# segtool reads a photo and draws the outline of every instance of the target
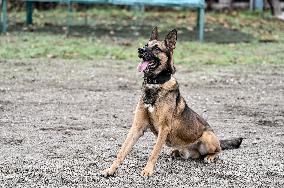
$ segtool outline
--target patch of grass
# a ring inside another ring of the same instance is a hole
[[[17,59],[40,58],[50,58],[73,59],[95,59],[99,58],[114,59],[126,59],[133,58],[134,54],[135,54],[134,49],[119,46],[106,43],[100,40],[95,40],[84,38],[66,38],[65,36],[55,35],[38,34],[30,33],[26,33],[23,35],[16,35],[4,37],[1,37],[0,59]]]
[[[29,29],[23,24],[24,20],[24,12],[10,12],[10,30],[8,34],[0,36],[0,59],[19,59],[42,58],[77,59],[116,59],[137,62],[137,48],[146,42],[151,29],[154,25],[158,25],[164,36],[170,28],[178,28],[179,32],[179,38],[175,54],[175,62],[191,66],[197,66],[201,64],[208,65],[216,64],[220,65],[256,63],[283,63],[284,55],[284,24],[267,16],[261,17],[258,13],[244,12],[218,13],[206,13],[206,27],[205,40],[210,42],[201,43],[191,40],[195,38],[194,33],[195,21],[196,17],[195,13],[181,10],[177,11],[173,10],[169,11],[149,11],[141,16],[127,10],[114,7],[99,7],[83,11],[78,11],[73,14],[73,19],[76,27],[71,28],[71,35],[66,37],[65,32],[66,14],[66,10],[62,9],[58,9],[50,11],[35,11],[34,15],[35,25],[32,32],[28,32]],[[266,43],[260,42],[266,40],[271,42]]]

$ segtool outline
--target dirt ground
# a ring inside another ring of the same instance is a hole
[[[140,93],[141,76],[136,70],[137,62],[109,61],[82,61],[40,60],[26,61],[0,61],[0,187],[63,187],[170,187],[284,187],[284,65],[243,65],[190,67],[178,66],[176,76],[179,82],[182,95],[185,97],[190,107],[200,114],[211,124],[218,136],[222,139],[241,136],[245,138],[240,149],[224,151],[220,156],[220,160],[213,164],[207,164],[199,160],[191,160],[171,159],[169,155],[170,148],[165,147],[160,155],[154,176],[149,178],[140,177],[140,172],[145,164],[155,141],[155,137],[149,131],[141,138],[118,171],[115,177],[105,178],[100,176],[99,171],[109,166],[114,159],[117,151],[124,139],[131,124],[134,109]]]

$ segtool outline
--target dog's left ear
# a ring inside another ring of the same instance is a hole
[[[158,40],[158,30],[157,26],[155,26],[152,31],[152,33],[151,31],[150,41],[153,40]]]
[[[178,30],[174,29],[173,30],[169,32],[165,39],[165,43],[168,49],[169,48],[171,50],[175,49],[177,37],[177,31]]]

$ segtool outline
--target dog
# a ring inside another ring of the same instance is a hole
[[[227,140],[219,140],[208,123],[204,119],[191,109],[188,106],[184,98],[181,96],[178,83],[173,75],[176,71],[173,60],[173,53],[176,46],[177,36],[177,30],[175,29],[169,32],[163,41],[158,40],[158,30],[156,26],[152,31],[149,42],[144,47],[138,49],[138,57],[142,60],[138,67],[138,71],[143,72],[144,76],[144,81],[142,85],[142,94],[137,105],[133,122],[127,137],[117,155],[117,157],[110,167],[101,172],[104,177],[112,176],[123,161],[134,145],[148,128],[157,136],[156,142],[146,165],[142,171],[140,176],[153,176],[155,165],[162,148],[166,145],[174,148],[171,153],[171,157],[180,157],[184,159],[192,158],[194,159],[203,158],[206,163],[211,163],[215,161],[221,150],[238,148],[242,142],[242,138],[238,138]]]

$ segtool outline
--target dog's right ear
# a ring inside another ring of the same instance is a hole
[[[151,31],[150,41],[153,40],[158,40],[158,30],[157,26],[155,26],[152,31],[152,33]]]

